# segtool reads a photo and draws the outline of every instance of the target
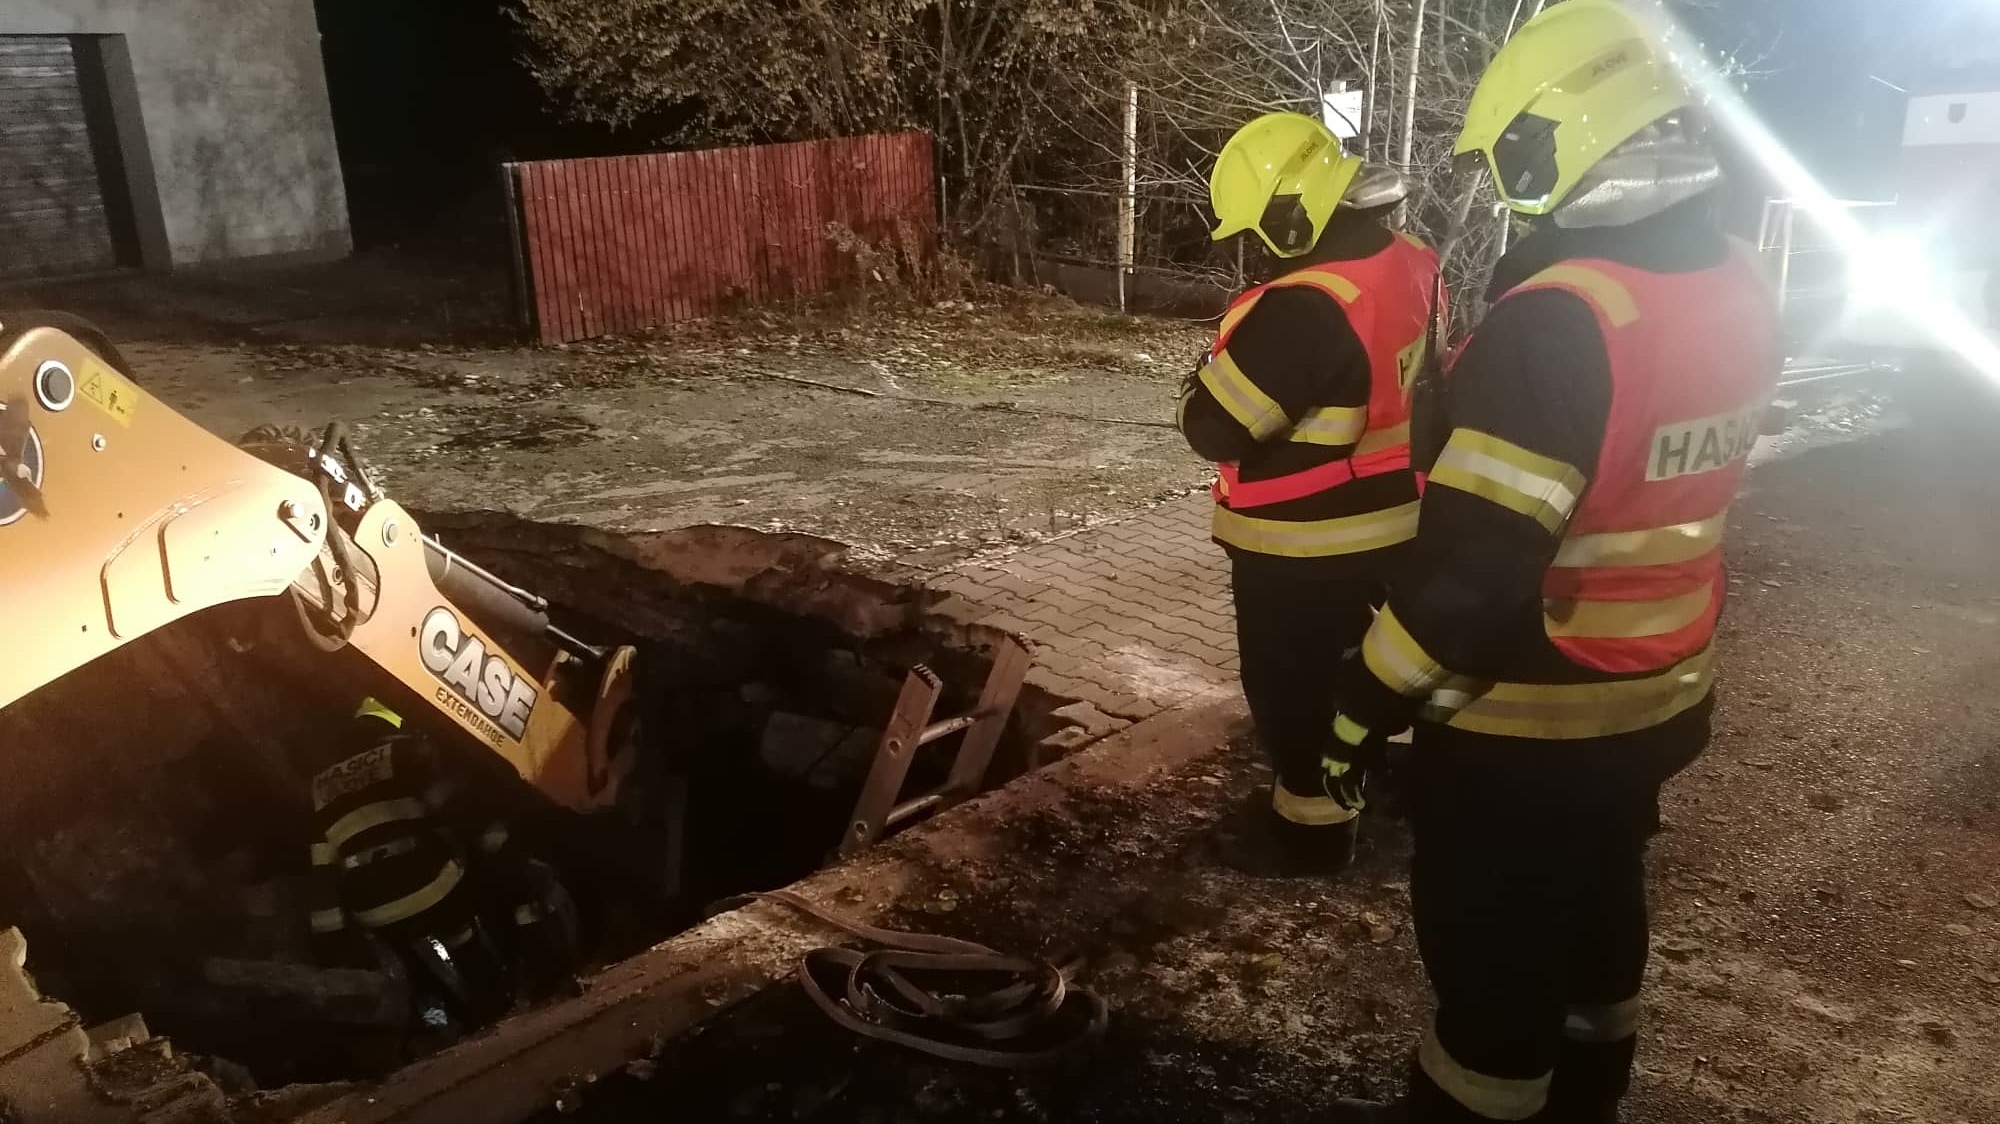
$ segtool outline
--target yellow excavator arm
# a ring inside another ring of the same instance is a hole
[[[217,439],[134,383],[115,350],[83,324],[0,316],[0,649],[0,708],[119,647],[181,618],[227,602],[287,595],[298,603],[300,624],[327,653],[352,649],[435,708],[439,721],[497,754],[555,803],[583,812],[611,805],[632,762],[625,710],[632,687],[632,648],[594,648],[550,626],[545,605],[428,539],[407,511],[376,493],[350,449],[317,446],[295,451],[298,471]],[[336,445],[336,427],[321,444]]]

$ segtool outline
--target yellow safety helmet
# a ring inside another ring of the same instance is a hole
[[[1296,257],[1310,251],[1364,166],[1363,158],[1345,153],[1338,138],[1321,122],[1298,113],[1272,113],[1258,117],[1239,129],[1222,148],[1210,178],[1210,201],[1218,222],[1212,236],[1217,241],[1251,230],[1279,257]]]
[[[1650,124],[1690,105],[1690,94],[1664,46],[1643,19],[1615,0],[1568,0],[1548,8],[1526,24],[1498,52],[1473,93],[1454,153],[1460,157],[1483,156],[1502,200],[1517,213],[1545,216],[1558,208],[1600,160]]]
[[[401,716],[373,697],[364,697],[354,715],[354,719],[373,718],[378,719],[399,730],[403,724]]]

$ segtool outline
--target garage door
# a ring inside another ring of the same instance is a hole
[[[0,36],[0,277],[16,278],[109,269],[117,262],[72,42],[62,36]]]

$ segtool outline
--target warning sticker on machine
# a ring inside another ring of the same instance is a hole
[[[131,384],[121,377],[96,363],[87,361],[84,365],[80,389],[82,397],[119,424],[128,427],[132,424],[136,406],[136,392]]]

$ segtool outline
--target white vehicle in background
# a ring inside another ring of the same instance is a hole
[[[1935,78],[1909,95],[1893,201],[1839,201],[1832,215],[1793,199],[1767,203],[1759,246],[1772,259],[1793,345],[1786,384],[1891,372],[1884,381],[1924,422],[1962,415],[1967,407],[1995,397],[2000,371],[2000,290],[1995,267],[2000,264],[2000,75],[1989,69]]]

